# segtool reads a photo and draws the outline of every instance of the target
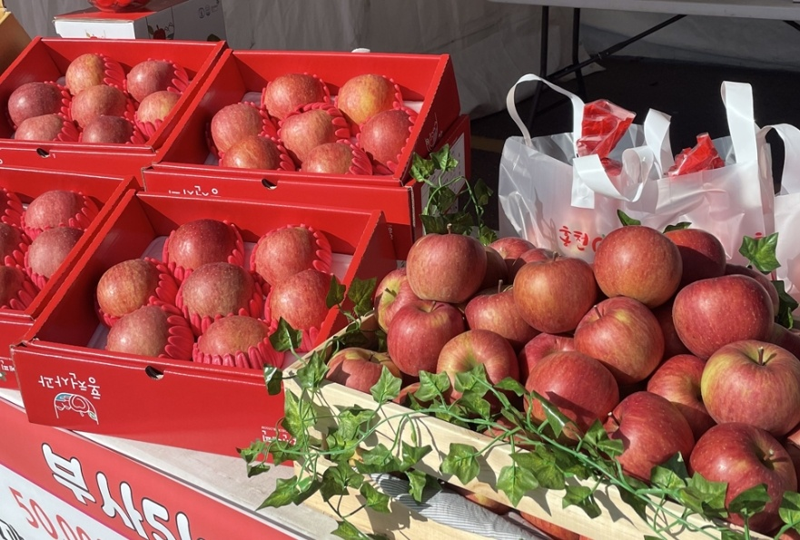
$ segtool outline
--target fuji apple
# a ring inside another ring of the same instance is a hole
[[[132,123],[123,117],[115,116],[98,116],[89,122],[84,128],[82,135],[82,142],[93,143],[106,143],[121,144],[129,142],[133,133],[133,127]]]
[[[25,226],[36,229],[43,229],[66,225],[80,211],[84,204],[81,196],[77,193],[65,190],[50,190],[39,195],[30,203],[24,215]]]
[[[281,161],[280,151],[275,143],[271,140],[265,137],[256,135],[254,136],[248,136],[240,140],[228,149],[220,163],[221,166],[226,167],[254,169],[264,169],[273,170],[279,168]]]
[[[217,112],[212,119],[210,129],[212,138],[217,149],[221,152],[227,152],[230,147],[243,138],[260,134],[263,128],[263,119],[257,108],[247,103],[235,103],[224,107]]]
[[[159,279],[159,272],[154,264],[144,259],[131,259],[117,264],[108,269],[101,277],[98,283],[96,293],[98,303],[103,312],[114,317],[120,317],[134,311],[147,304],[149,298],[155,293]]]
[[[269,336],[269,327],[259,319],[243,316],[233,315],[219,319],[210,325],[204,333],[198,338],[197,345],[199,351],[205,354],[223,356],[240,352],[246,352],[252,347],[257,347]]]
[[[410,134],[412,123],[407,112],[400,110],[388,110],[375,115],[362,126],[359,140],[362,147],[367,154],[371,156],[374,161],[387,167],[389,162],[396,163],[400,154],[405,146]]]
[[[48,114],[29,118],[20,123],[14,135],[15,140],[42,141],[55,141],[64,128],[65,119],[61,116],[57,114]]]
[[[180,99],[182,95],[169,91],[158,91],[150,94],[142,100],[135,114],[138,121],[141,122],[155,123],[157,121],[163,121],[170,113]]]
[[[136,101],[141,102],[147,96],[155,92],[167,90],[172,84],[174,76],[174,68],[172,63],[164,60],[146,60],[134,66],[127,75],[127,90]]]
[[[333,117],[323,110],[313,109],[308,111],[286,117],[281,124],[279,135],[290,156],[299,164],[304,163],[310,151],[321,144],[333,143],[337,140],[336,129],[333,123]]]
[[[14,124],[18,126],[27,119],[43,115],[59,113],[62,106],[62,98],[61,93],[55,85],[39,82],[31,82],[22,85],[13,92],[9,98],[7,105],[8,114]]]
[[[197,268],[186,278],[181,287],[179,293],[185,306],[191,314],[195,314],[201,317],[223,315],[238,314],[239,309],[247,309],[255,291],[255,283],[250,273],[240,266],[224,262],[215,262],[202,265]]]
[[[88,88],[76,95],[73,99],[71,105],[71,111],[72,117],[77,123],[82,128],[86,127],[93,119],[99,116],[123,116],[127,110],[127,98],[121,91],[114,87],[103,85],[96,85]]]
[[[201,219],[185,223],[178,227],[169,238],[168,249],[168,261],[188,269],[194,269],[205,264],[215,262],[227,262],[230,255],[237,246],[237,240],[234,230],[228,225],[220,221],[212,219]]]
[[[337,106],[353,124],[361,125],[378,113],[392,109],[396,98],[394,84],[383,76],[372,74],[363,74],[351,78],[340,87],[337,99]]]
[[[143,306],[121,317],[109,332],[106,345],[106,350],[152,357],[157,357],[163,353],[165,347],[168,343],[169,331],[168,316],[164,310],[156,306]]]
[[[309,151],[302,165],[302,170],[309,172],[328,174],[348,174],[352,165],[353,159],[353,152],[349,144],[339,143],[328,143],[317,146]]]
[[[83,230],[67,227],[56,227],[42,232],[32,243],[27,253],[29,266],[33,272],[49,279],[58,270],[72,249],[82,236]]]
[[[323,82],[310,75],[295,73],[291,73],[277,77],[268,84],[263,95],[263,103],[271,115],[279,119],[283,119],[290,113],[303,106],[313,103],[324,102],[327,98]]]
[[[271,288],[269,299],[269,307],[272,320],[278,320],[282,318],[295,329],[307,330],[313,328],[319,328],[325,320],[329,310],[326,304],[326,298],[331,284],[331,276],[314,269],[308,269],[288,277]]]
[[[318,246],[314,233],[308,228],[304,226],[296,226],[292,227],[284,227],[270,231],[259,240],[254,255],[254,259],[256,272],[270,284],[275,284],[292,275],[313,267],[314,262],[318,260],[317,250]]]
[[[75,58],[68,66],[65,75],[66,85],[73,96],[92,86],[104,84],[106,67],[106,61],[99,55],[91,53],[86,53]]]

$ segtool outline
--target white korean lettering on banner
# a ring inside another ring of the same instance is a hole
[[[100,505],[104,514],[112,519],[119,518],[125,526],[146,540],[193,540],[188,517],[182,512],[174,513],[174,522],[170,523],[170,512],[165,506],[148,497],[141,497],[141,511],[137,509],[137,502],[133,488],[128,482],[122,481],[114,492],[119,494],[119,500],[112,493],[112,487],[106,474],[102,472],[96,473],[96,483],[101,495],[98,502],[88,488],[80,460],[75,457],[68,459],[56,454],[46,442],[42,447],[45,461],[57,482],[67,488],[79,502],[87,506],[89,501]],[[69,537],[64,540],[92,540],[89,538]],[[148,533],[144,525],[146,523],[152,531]],[[177,537],[173,531],[177,532]]]
[[[125,540],[125,538],[103,524],[95,520],[64,501],[0,464],[0,536],[12,540],[34,540],[51,538],[55,540]]]

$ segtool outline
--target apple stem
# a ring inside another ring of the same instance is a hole
[[[759,347],[758,350],[758,364],[763,366],[764,364],[764,351],[763,347]]]
[[[504,283],[502,279],[501,279],[499,280],[498,281],[498,285],[497,292],[500,293],[502,292],[503,285]]]
[[[452,224],[450,223],[446,224],[447,234],[452,234]]]
[[[602,317],[602,314],[601,314],[597,305],[595,305],[594,308],[593,308],[598,318]]]

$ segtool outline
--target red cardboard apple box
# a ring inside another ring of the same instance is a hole
[[[133,178],[109,177],[19,168],[0,168],[0,186],[17,194],[24,205],[46,191],[57,189],[78,191],[90,197],[97,205],[100,211],[71,252],[64,263],[48,281],[24,312],[7,308],[0,309],[0,387],[17,388],[14,366],[11,360],[9,346],[19,341],[33,325],[37,317],[40,316],[79,257],[84,251],[106,217],[124,193],[134,185]]]
[[[331,180],[332,175],[313,175],[296,172],[264,171],[247,171],[231,168],[209,167],[195,169],[189,166],[176,166],[172,164],[158,163],[143,172],[146,192],[164,193],[187,198],[212,198],[227,197],[293,204],[321,204],[366,210],[380,208],[385,214],[398,258],[404,259],[415,239],[424,234],[419,216],[427,200],[428,186],[412,180],[402,184],[387,180],[359,181],[359,177],[336,177],[342,180]],[[439,140],[433,150],[440,150],[446,143],[460,165],[449,174],[468,177],[470,172],[470,124],[468,115],[461,115]]]
[[[0,110],[4,110],[9,97],[14,90],[23,84],[36,81],[58,81],[65,73],[70,62],[82,54],[92,52],[105,54],[122,65],[126,73],[135,65],[147,59],[166,59],[174,62],[185,69],[190,78],[186,91],[166,120],[144,144],[95,144],[55,141],[51,142],[17,141],[11,138],[14,130],[6,114],[0,114],[0,166],[21,166],[90,173],[134,175],[141,183],[141,170],[156,161],[163,144],[188,109],[192,100],[226,46],[224,42],[204,42],[35,38],[0,77]]]
[[[442,145],[442,139],[459,117],[460,105],[453,67],[448,55],[423,55],[366,53],[257,51],[238,51],[226,50],[192,103],[190,110],[164,144],[164,152],[154,170],[185,172],[183,188],[190,190],[199,182],[207,183],[209,179],[230,177],[238,186],[226,186],[220,195],[253,198],[253,191],[241,186],[244,180],[251,180],[257,199],[262,193],[259,188],[263,178],[273,185],[281,183],[307,183],[310,187],[307,191],[306,200],[328,203],[330,194],[317,196],[312,189],[316,183],[340,186],[374,186],[408,190],[413,152],[425,156]],[[340,86],[356,75],[372,73],[389,77],[399,86],[406,106],[419,112],[408,141],[401,154],[395,172],[390,175],[335,175],[306,173],[299,171],[244,170],[217,166],[210,157],[208,126],[215,113],[227,105],[239,102],[249,93],[260,93],[268,82],[283,74],[303,72],[315,75],[325,81],[332,96],[336,95]],[[381,208],[386,212],[387,220],[394,225],[404,225],[408,234],[415,225],[412,212],[419,212],[419,206],[408,206],[413,200],[408,194],[391,196],[387,190],[385,197],[362,200],[347,194],[335,197],[360,207]],[[402,221],[396,221],[392,216],[396,204],[404,204]],[[401,258],[411,243],[403,246],[395,244]],[[146,180],[148,190],[154,190],[153,182]],[[174,181],[171,190],[179,189]]]
[[[257,439],[276,436],[276,423],[283,415],[283,395],[268,396],[262,370],[197,364],[192,362],[114,353],[89,347],[100,327],[94,305],[95,286],[105,270],[119,262],[140,256],[180,224],[200,218],[229,219],[241,229],[246,246],[274,228],[300,222],[322,231],[330,242],[334,256],[334,271],[344,285],[356,278],[380,278],[397,266],[385,219],[380,211],[363,211],[221,199],[188,199],[130,191],[125,195],[77,264],[62,288],[21,344],[12,349],[20,387],[31,422],[229,455]],[[323,324],[317,341],[322,341],[347,323],[334,309]],[[337,258],[346,261],[337,273]]]

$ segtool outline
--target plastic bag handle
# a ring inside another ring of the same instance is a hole
[[[527,146],[532,148],[532,141],[529,130],[521,118],[516,108],[515,95],[516,89],[518,85],[524,82],[540,82],[545,84],[553,90],[569,98],[572,103],[573,109],[573,148],[577,156],[577,149],[576,145],[582,134],[582,126],[584,106],[584,102],[577,96],[561,88],[534,74],[525,74],[519,78],[517,82],[511,87],[507,95],[506,102],[508,113],[519,129]]]
[[[657,168],[658,178],[663,177],[668,170],[674,165],[674,159],[669,138],[669,134],[671,117],[657,110],[650,109],[643,123],[646,144],[652,151],[654,155],[654,163]]]
[[[800,193],[800,129],[790,124],[778,124],[764,127],[759,133],[759,137],[764,137],[769,130],[774,129],[780,136],[784,143],[785,149],[785,158],[781,184],[780,195]]]
[[[752,88],[750,84],[730,82],[726,81],[722,83],[721,90],[722,99],[725,104],[730,133],[737,163],[741,164],[758,162],[757,133],[758,129],[755,122],[754,113]]]

